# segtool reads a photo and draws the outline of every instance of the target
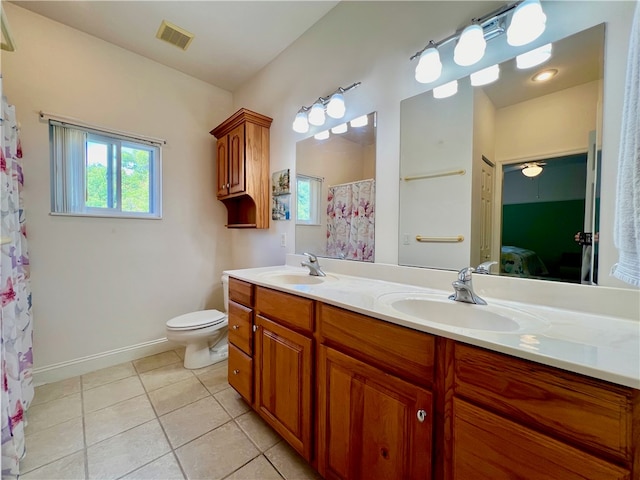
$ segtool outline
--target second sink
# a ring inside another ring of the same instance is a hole
[[[327,275],[324,277],[313,276],[302,272],[270,272],[262,275],[263,278],[277,284],[286,285],[318,285],[323,283],[336,281],[338,278],[331,275]]]

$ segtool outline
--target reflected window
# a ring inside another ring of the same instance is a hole
[[[321,225],[321,207],[322,179],[320,178],[303,175],[296,175],[297,200],[296,217],[296,223],[303,225]]]

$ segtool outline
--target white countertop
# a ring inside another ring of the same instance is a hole
[[[490,309],[502,308],[515,313],[515,318],[522,314],[522,328],[514,331],[500,332],[463,328],[426,320],[398,311],[390,306],[384,299],[417,296],[428,294],[444,300],[454,289],[444,290],[337,273],[324,268],[330,280],[311,285],[283,284],[277,280],[278,274],[307,275],[307,268],[288,266],[277,266],[225,271],[232,277],[259,285],[317,300],[399,325],[555,367],[618,384],[640,389],[640,320],[513,301],[483,295],[476,289],[487,302]],[[460,308],[467,308],[472,316],[477,309],[487,308],[479,305],[460,304]],[[526,319],[536,319],[530,323]]]

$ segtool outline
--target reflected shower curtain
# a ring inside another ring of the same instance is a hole
[[[364,180],[346,184],[331,186],[328,191],[327,224],[327,253],[329,257],[373,262],[374,258],[375,194],[375,180]]]
[[[24,415],[34,396],[32,373],[32,340],[31,297],[29,281],[29,267],[22,196],[23,176],[21,164],[22,153],[19,140],[14,106],[8,104],[3,96],[2,103],[2,120],[0,130],[0,225],[1,229],[0,280],[0,306],[2,385],[1,396],[2,418],[2,478],[16,478],[19,473],[19,462],[25,453],[24,429],[25,425]]]

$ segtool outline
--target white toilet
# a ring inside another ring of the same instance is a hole
[[[224,303],[225,313],[214,309],[192,312],[172,318],[166,322],[166,336],[169,340],[186,346],[184,361],[184,367],[188,369],[202,368],[224,360],[228,357],[228,318],[226,312],[228,308],[228,276],[223,275],[222,279],[224,295]]]

